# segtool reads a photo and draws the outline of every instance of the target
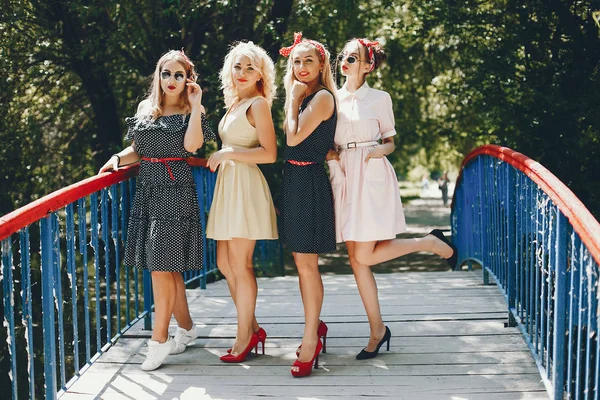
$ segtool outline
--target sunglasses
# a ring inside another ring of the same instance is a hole
[[[185,74],[181,72],[175,72],[174,75],[174,79],[178,82],[182,82],[185,78]],[[169,71],[162,71],[160,75],[161,79],[164,80],[169,80],[171,77],[172,73]]]
[[[348,64],[353,64],[357,61],[363,61],[354,56],[339,55],[338,57],[338,61],[341,62],[345,59],[347,60]]]

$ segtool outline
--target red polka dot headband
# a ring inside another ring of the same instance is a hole
[[[366,73],[368,73],[372,72],[375,67],[375,63],[373,57],[373,47],[379,44],[377,41],[371,41],[367,39],[357,39],[360,44],[365,47],[368,48],[369,54],[369,60],[371,64],[371,66],[368,72]]]
[[[286,57],[290,55],[295,46],[302,42],[302,33],[297,31],[294,35],[294,43],[290,46],[281,48],[279,51],[280,54]],[[315,47],[321,56],[324,61],[325,59],[325,51],[323,46],[319,42],[308,39],[304,40],[309,43]]]

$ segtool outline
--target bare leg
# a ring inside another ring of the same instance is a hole
[[[168,338],[168,328],[173,311],[176,299],[176,285],[172,272],[153,271],[151,274],[155,306],[155,321],[151,339],[163,344]]]
[[[355,250],[366,244],[368,249],[373,248],[375,243],[370,241],[369,243],[348,241],[346,243],[348,251],[350,262],[360,295],[369,321],[370,329],[370,339],[365,351],[373,352],[385,334],[386,330],[382,319],[378,297],[378,290],[376,282],[370,266],[361,264],[355,259]]]
[[[185,286],[182,274],[178,272],[173,272],[172,274],[175,282],[176,290],[175,302],[173,310],[173,314],[177,322],[178,326],[188,331],[192,328],[193,324],[190,313],[187,300]]]
[[[232,299],[236,305],[236,299],[235,295],[236,291],[236,282],[229,260],[229,246],[230,240],[224,241],[217,241],[217,265],[219,270],[226,279]],[[252,261],[253,252],[249,252],[247,263],[251,269],[253,268]],[[253,317],[253,330],[254,332],[258,331],[259,327],[255,317]]]
[[[301,362],[308,362],[313,358],[316,348],[318,340],[317,332],[320,319],[320,315],[323,301],[323,285],[320,273],[318,267],[318,254],[293,253],[294,259],[298,270],[301,294],[304,307],[305,321],[305,327],[302,342],[302,346],[298,360]]]
[[[395,239],[377,242],[361,242],[365,245],[355,248],[355,256],[358,262],[364,265],[374,265],[400,257],[407,254],[422,251],[430,251],[444,258],[448,258],[452,256],[453,252],[452,248],[431,234],[421,238],[403,239]]]
[[[233,238],[228,245],[228,255],[231,269],[235,278],[235,301],[238,319],[236,341],[232,349],[231,355],[236,355],[242,353],[250,341],[253,330],[253,324],[257,293],[257,284],[252,265],[248,266],[248,255],[253,253],[255,245],[255,240],[251,240],[240,238]]]

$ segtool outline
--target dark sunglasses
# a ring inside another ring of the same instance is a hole
[[[357,61],[363,61],[354,56],[350,56],[340,55],[338,57],[338,61],[341,62],[345,59],[344,58],[347,60],[348,64],[353,64]]]
[[[182,82],[185,78],[185,74],[181,72],[175,72],[174,75],[174,79],[178,82]],[[171,77],[172,73],[169,71],[162,71],[160,75],[161,79],[164,80],[169,80]]]

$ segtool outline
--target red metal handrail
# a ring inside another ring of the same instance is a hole
[[[550,198],[567,218],[586,246],[596,262],[600,264],[600,224],[593,216],[585,206],[569,188],[545,167],[528,157],[509,148],[496,145],[484,145],[474,150],[466,156],[461,166],[461,171],[456,184],[462,179],[463,167],[475,158],[481,155],[488,155],[499,159],[509,164],[525,174],[537,184]]]
[[[12,212],[0,217],[0,240],[7,238],[12,234],[57,210],[79,199],[111,185],[121,182],[137,175],[139,171],[139,164],[135,164],[121,169],[115,172],[109,172],[91,177],[59,190],[47,195]],[[207,159],[192,157],[185,160],[188,164],[194,167],[207,167]]]
[[[111,185],[125,180],[137,175],[139,170],[139,164],[125,167],[115,172],[108,172],[91,177],[49,194],[12,212],[0,217],[0,241],[23,228],[45,217],[49,214],[79,199]]]

